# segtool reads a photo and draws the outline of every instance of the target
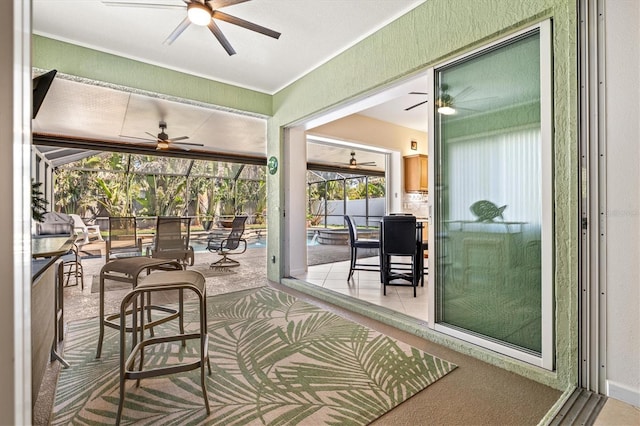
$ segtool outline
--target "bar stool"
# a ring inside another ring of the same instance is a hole
[[[104,327],[108,326],[115,329],[120,329],[120,323],[116,320],[120,317],[120,313],[112,314],[106,317],[104,311],[105,293],[105,280],[110,279],[115,281],[131,283],[132,288],[136,288],[140,274],[144,271],[148,274],[153,270],[182,270],[182,266],[178,261],[163,259],[156,259],[145,257],[131,257],[113,260],[103,266],[100,273],[100,291],[99,314],[99,337],[96,357],[100,359],[104,335]],[[172,316],[164,318],[160,321],[164,322],[177,317],[177,311],[164,307],[155,307],[150,304],[147,308],[149,316],[149,323],[145,326],[152,331],[153,326],[160,323],[150,321],[150,316],[151,310],[160,310]],[[132,331],[131,327],[126,330]]]
[[[126,379],[137,380],[138,387],[142,378],[155,377],[189,371],[200,368],[201,387],[207,414],[210,414],[210,410],[206,388],[204,367],[205,361],[210,375],[211,370],[208,352],[207,318],[206,309],[206,285],[204,276],[200,272],[189,270],[179,270],[153,273],[141,279],[135,289],[128,293],[121,302],[120,313],[120,393],[116,424],[120,423],[124,403]],[[180,332],[177,334],[152,337],[145,340],[145,295],[150,299],[150,293],[169,290],[178,290],[180,294],[179,303]],[[163,366],[154,365],[149,369],[144,371],[144,358],[145,348],[149,346],[182,340],[182,346],[186,346],[186,340],[198,339],[200,344],[200,355],[198,360],[175,365]],[[185,333],[183,323],[184,307],[182,294],[184,290],[190,290],[197,296],[199,312],[199,332]],[[126,357],[126,338],[127,328],[126,324],[129,313],[131,314],[131,328],[137,331],[132,333],[131,352]],[[138,360],[138,368],[136,369],[136,360]],[[139,332],[139,343],[136,337]],[[133,309],[129,308],[133,303]]]

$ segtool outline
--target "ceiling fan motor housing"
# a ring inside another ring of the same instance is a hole
[[[166,122],[162,121],[160,121],[159,126],[161,130],[161,131],[157,136],[158,139],[162,141],[167,141],[168,139],[168,135],[165,131],[167,127],[167,126]]]

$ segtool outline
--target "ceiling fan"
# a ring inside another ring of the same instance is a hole
[[[454,97],[449,92],[449,84],[442,84],[440,90],[440,96],[434,101],[437,108],[437,112],[444,115],[451,115],[456,114],[457,110],[477,111],[473,109],[460,107],[456,101],[472,93],[473,89],[469,86],[461,91]],[[425,100],[404,109],[408,111],[428,102],[428,100]],[[425,95],[429,94],[425,92],[411,92],[408,94]],[[477,99],[465,101],[466,102],[470,102],[479,101],[491,98],[485,98],[483,99]]]
[[[188,136],[182,136],[174,138],[169,138],[169,135],[165,132],[167,125],[165,121],[159,121],[159,127],[161,131],[156,135],[148,132],[144,132],[153,138],[153,140],[143,139],[144,141],[156,143],[156,150],[167,150],[175,148],[184,150],[189,152],[190,148],[187,146],[205,146],[202,144],[197,143],[179,142],[180,141],[188,139]]]
[[[282,34],[267,28],[220,11],[219,9],[251,0],[182,0],[186,5],[186,16],[167,38],[163,43],[171,44],[183,33],[190,24],[207,27],[230,56],[235,54],[236,52],[231,45],[216,23],[216,20],[222,21],[277,39]],[[146,2],[119,1],[101,0],[105,5],[114,6],[123,6],[157,8],[176,8],[178,5]]]
[[[428,102],[428,100],[426,100],[415,104],[409,107],[404,109],[404,111],[409,111]],[[416,95],[427,95],[427,93],[425,92],[417,92],[413,91],[415,92],[409,92],[409,94]]]
[[[369,166],[376,167],[376,163],[374,162],[364,162],[358,163],[355,157],[355,152],[353,151],[350,153],[351,157],[348,163],[344,163],[346,164],[351,168],[357,168],[360,166]]]

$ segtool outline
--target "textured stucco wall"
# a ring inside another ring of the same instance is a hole
[[[556,371],[550,372],[481,350],[476,350],[441,339],[445,343],[498,365],[560,389],[565,389],[577,383],[577,260],[578,256],[577,235],[577,132],[576,13],[574,0],[532,0],[524,1],[502,0],[430,0],[274,95],[273,115],[268,124],[268,155],[282,156],[282,126],[300,122],[377,90],[395,80],[410,75],[545,19],[553,19],[554,139],[554,271],[556,355]],[[285,195],[282,191],[282,175],[269,177],[269,199],[272,206],[281,205]],[[270,231],[282,226],[282,217],[270,209]],[[278,266],[269,264],[268,277],[276,281],[280,278]],[[269,232],[270,246],[279,245],[279,232]]]
[[[109,83],[202,102],[223,107],[265,115],[271,115],[272,104],[270,95],[186,74],[133,60],[40,36],[34,35],[32,39],[33,53],[33,66],[42,69],[57,69],[59,72],[92,80]]]
[[[554,289],[556,300],[555,328],[556,342],[556,371],[550,372],[486,351],[474,349],[441,336],[428,336],[492,363],[561,389],[575,384],[577,380],[577,263],[578,255],[577,240],[577,106],[576,21],[575,0],[430,0],[284,89],[273,96],[214,82],[80,47],[34,36],[34,66],[46,69],[55,68],[65,73],[135,88],[188,98],[221,106],[273,116],[268,122],[267,156],[274,156],[281,160],[279,173],[268,175],[269,279],[279,280],[283,270],[281,261],[284,205],[283,142],[283,127],[329,110],[379,89],[400,78],[408,76],[543,20],[553,18],[554,140]]]

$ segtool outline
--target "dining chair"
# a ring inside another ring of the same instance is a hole
[[[383,294],[386,295],[386,285],[413,286],[413,297],[417,295],[416,290],[420,279],[422,262],[418,256],[422,256],[422,248],[417,238],[416,231],[416,217],[407,215],[391,215],[383,217],[381,224],[381,237],[380,241]]]
[[[377,239],[371,239],[359,238],[355,222],[351,216],[345,214],[344,218],[348,226],[349,233],[350,255],[350,268],[347,280],[350,280],[355,270],[364,271],[375,271],[380,272],[380,265],[375,265],[362,263],[358,263],[358,249],[375,249],[379,250],[380,246],[380,241]]]

